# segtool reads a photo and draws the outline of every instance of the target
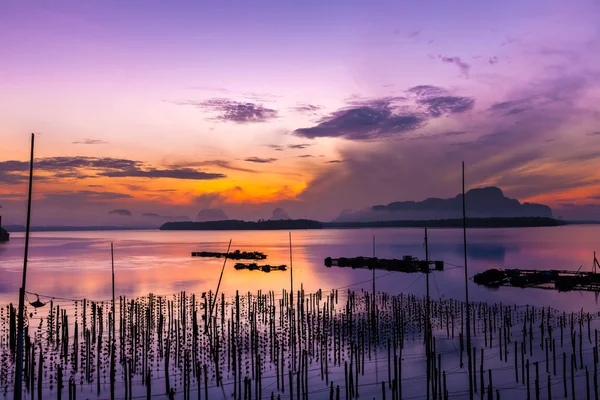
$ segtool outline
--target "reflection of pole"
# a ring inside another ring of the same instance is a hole
[[[466,319],[466,323],[467,329],[466,328],[467,340],[467,351],[469,367],[468,369],[469,375],[469,399],[473,400],[473,376],[471,354],[471,342],[470,331],[471,327],[470,322],[470,309],[468,291],[468,281],[467,258],[467,250],[466,227],[466,217],[465,194],[465,184],[464,161],[462,163],[462,201],[463,223],[463,236],[464,258],[465,284]]]
[[[373,259],[373,269],[372,274],[373,278],[373,291],[372,295],[373,299],[372,308],[372,325],[373,333],[375,333],[376,329],[376,290],[375,283],[376,275],[375,277],[376,268],[376,264]],[[375,236],[373,235],[372,251],[373,257],[374,259],[375,257]],[[376,336],[375,334],[374,337]]]
[[[115,361],[116,363],[115,354],[116,340],[115,336],[116,332],[115,328],[116,324],[115,303],[115,284],[114,261],[114,257],[113,242],[111,242],[111,257],[112,279],[112,319],[113,317],[112,326],[112,332],[111,355],[111,363],[110,380],[111,400],[114,400],[115,382]]]
[[[292,249],[291,232],[289,232],[289,245],[290,267],[290,297],[291,315],[292,319],[291,324],[292,332],[292,347],[293,345],[292,352],[292,372],[295,372],[295,354],[296,350],[295,337],[295,326],[294,303],[293,277]]]
[[[29,181],[28,203],[26,229],[22,284],[19,293],[18,327],[17,346],[17,355],[15,375],[15,383],[14,394],[16,400],[21,400],[22,394],[23,353],[24,329],[24,308],[26,284],[27,263],[30,231],[30,225],[32,193],[33,170],[34,152],[34,139],[35,135],[32,132],[31,137],[30,170]]]
[[[430,296],[429,273],[430,273],[429,266],[428,241],[427,230],[425,227],[425,240],[426,262],[426,305],[426,314],[425,331],[426,351],[427,373],[427,399],[429,400],[430,396],[431,365],[431,355],[430,318]]]

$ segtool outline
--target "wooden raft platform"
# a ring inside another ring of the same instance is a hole
[[[237,270],[245,270],[243,269],[252,270],[259,270],[263,272],[280,271],[286,271],[288,266],[284,265],[264,265],[260,266],[255,263],[246,264],[242,263],[236,263],[233,267]]]
[[[489,287],[510,286],[522,288],[530,288],[553,289],[564,291],[576,290],[581,291],[592,291],[596,292],[600,291],[600,273],[559,270],[550,270],[490,269],[476,275],[472,278],[475,283]]]
[[[226,257],[230,259],[239,260],[265,260],[267,257],[267,255],[261,252],[255,251],[251,252],[236,250],[230,253],[210,252],[205,251],[201,252],[192,252],[191,255],[193,257],[218,258]]]
[[[420,272],[426,273],[434,270],[439,271],[444,271],[444,261],[432,261],[420,260],[415,257],[409,256],[405,256],[401,259],[381,259],[374,257],[337,258],[327,257],[324,261],[325,266],[330,267],[334,266],[343,267],[377,269],[392,271],[409,273]]]

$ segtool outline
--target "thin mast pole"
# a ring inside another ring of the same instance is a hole
[[[30,231],[31,204],[32,200],[33,165],[34,161],[34,140],[35,136],[32,132],[31,137],[30,168],[29,178],[28,201],[26,229],[25,244],[22,283],[19,292],[18,330],[17,343],[17,358],[16,362],[14,395],[16,400],[21,400],[22,396],[22,387],[24,332],[24,308],[26,284],[27,267]]]
[[[465,183],[464,160],[462,163],[462,202],[463,224],[463,239],[464,261],[465,283],[466,320],[467,327],[466,331],[467,337],[467,351],[469,367],[468,369],[469,375],[469,399],[473,400],[474,395],[473,390],[473,376],[471,354],[471,337],[470,332],[471,328],[470,321],[470,308],[468,290],[468,279],[467,256],[466,218],[465,193]]]

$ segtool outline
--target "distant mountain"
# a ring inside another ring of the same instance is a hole
[[[273,220],[289,220],[291,219],[288,213],[282,208],[275,208],[270,219]]]
[[[160,230],[281,230],[304,229],[322,229],[324,225],[320,222],[311,220],[275,220],[260,221],[222,220],[220,221],[196,222],[167,222],[160,227]]]
[[[132,212],[126,209],[116,209],[109,212],[107,213],[110,215],[115,215],[120,216],[131,217],[133,216]]]
[[[447,199],[435,198],[429,198],[420,202],[411,201],[395,202],[385,205],[376,205],[369,209],[351,213],[343,213],[333,222],[359,222],[382,221],[417,220],[430,220],[453,219],[462,218],[462,193],[452,198]],[[506,197],[500,188],[494,187],[470,189],[465,196],[467,218],[507,218],[530,217],[552,218],[552,209],[546,205],[531,203],[521,203],[517,200]]]
[[[198,213],[196,217],[196,221],[200,222],[219,221],[224,221],[229,219],[223,210],[215,208],[205,208]]]
[[[163,222],[170,221],[190,221],[190,218],[187,216],[169,216],[163,215],[156,213],[141,213],[142,217],[147,218],[149,218],[159,220],[163,220]]]

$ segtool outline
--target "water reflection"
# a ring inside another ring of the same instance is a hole
[[[268,264],[289,264],[288,232],[197,232],[113,231],[109,232],[80,232],[34,233],[31,241],[28,283],[28,291],[68,298],[108,299],[111,295],[110,268],[110,242],[114,240],[117,293],[133,297],[149,293],[166,294],[182,291],[199,292],[215,290],[223,260],[191,258],[190,251],[225,251],[229,240],[233,239],[232,249],[263,251],[269,255]],[[333,288],[372,289],[371,271],[345,268],[325,268],[322,260],[328,256],[370,256],[372,252],[372,236],[376,235],[376,256],[386,258],[397,258],[408,255],[424,258],[423,231],[419,229],[365,229],[357,230],[293,231],[293,264],[295,289],[302,287],[307,291],[326,290]],[[595,238],[600,230],[594,226],[565,226],[567,227],[493,230],[469,230],[468,235],[469,276],[488,268],[573,269],[591,270]],[[431,258],[446,261],[446,271],[432,273],[431,292],[433,297],[462,299],[464,295],[464,280],[462,244],[462,231],[455,229],[429,230],[429,245]],[[503,288],[494,291],[469,282],[472,300],[525,304],[548,305],[561,309],[574,310],[597,304],[593,293],[564,293],[529,289]],[[228,263],[221,288],[227,293],[289,289],[291,272],[274,271],[270,273],[233,269],[233,263]],[[22,234],[13,234],[9,243],[0,246],[0,302],[16,301],[21,275],[24,239]],[[421,274],[405,274],[377,271],[377,290],[398,293],[404,291],[421,295],[425,293],[425,280]]]

